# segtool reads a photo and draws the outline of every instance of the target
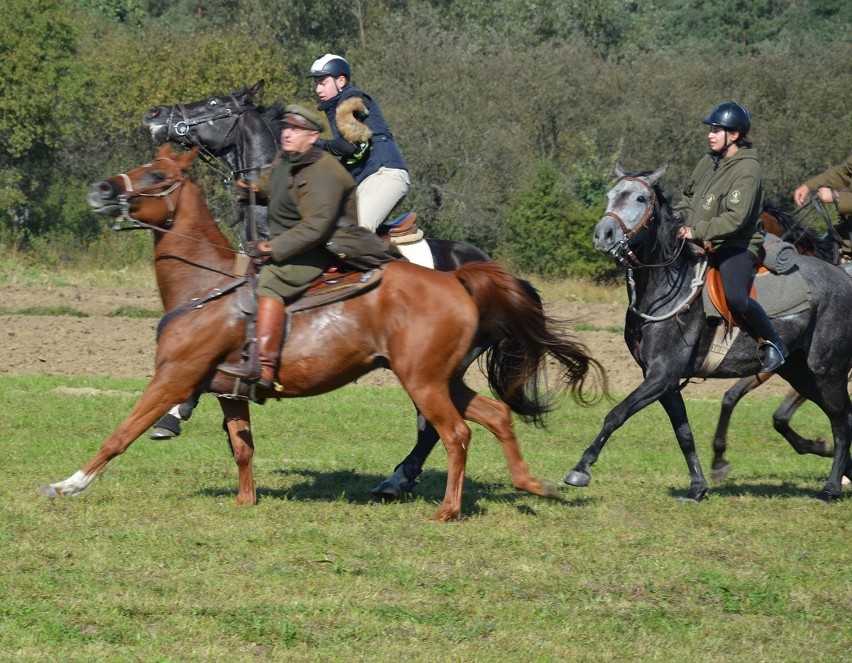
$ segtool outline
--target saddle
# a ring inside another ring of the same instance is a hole
[[[387,243],[392,242],[396,244],[404,244],[413,243],[422,240],[424,236],[423,232],[417,226],[417,212],[408,212],[392,220],[383,223],[377,228],[376,233],[381,239]]]
[[[336,263],[331,266],[316,279],[312,283],[299,299],[287,305],[287,313],[293,313],[344,300],[352,297],[376,286],[380,281],[383,275],[383,267],[379,267],[366,271],[354,271],[340,263]]]

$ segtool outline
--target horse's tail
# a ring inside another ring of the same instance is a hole
[[[496,395],[523,419],[539,425],[543,423],[543,415],[551,410],[559,392],[567,388],[578,403],[589,405],[599,401],[607,392],[606,374],[601,364],[590,356],[586,348],[564,331],[565,323],[551,318],[544,313],[540,298],[532,285],[517,278],[495,261],[466,265],[453,272],[474,299],[480,311],[480,332],[493,340],[486,354],[486,373],[489,385]],[[542,371],[549,356],[556,360],[561,372],[559,389],[548,390]],[[591,396],[583,389],[590,369],[596,374],[603,393]]]

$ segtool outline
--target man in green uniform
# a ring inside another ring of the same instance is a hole
[[[282,151],[268,177],[268,219],[270,240],[250,243],[249,253],[264,258],[265,264],[259,273],[257,287],[258,305],[256,326],[259,362],[248,361],[219,365],[219,371],[271,389],[275,379],[285,320],[286,304],[301,295],[308,287],[330,264],[332,257],[326,246],[336,227],[357,226],[357,212],[354,180],[336,158],[315,145],[322,129],[320,117],[305,107],[294,105],[286,107],[281,138]],[[259,182],[260,193],[264,196],[263,184]]]

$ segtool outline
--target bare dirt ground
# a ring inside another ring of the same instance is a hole
[[[115,313],[122,309],[161,311],[161,304],[156,290],[83,287],[33,287],[14,285],[1,285],[0,293],[0,374],[43,374],[57,376],[98,375],[129,378],[150,378],[153,374],[157,318],[124,318]],[[548,314],[598,331],[578,331],[574,334],[605,367],[613,394],[625,395],[642,382],[641,372],[628,352],[620,332],[624,319],[624,306],[617,304],[594,304],[561,301],[547,304]],[[689,384],[684,394],[689,398],[714,398],[721,395],[735,380],[708,380]],[[384,385],[397,383],[390,371],[375,371],[359,380],[359,384]],[[18,314],[27,309],[51,311],[60,307],[77,311],[87,316]],[[761,388],[761,395],[786,394],[786,384],[777,377]],[[468,383],[477,388],[484,388],[484,380],[475,365],[468,374]]]

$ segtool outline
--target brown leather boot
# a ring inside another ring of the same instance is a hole
[[[286,308],[283,303],[272,297],[258,297],[258,307],[256,324],[257,342],[257,347],[252,349],[251,355],[247,361],[222,364],[216,368],[222,373],[240,378],[247,382],[256,382],[264,388],[272,388],[276,373],[283,332]]]

